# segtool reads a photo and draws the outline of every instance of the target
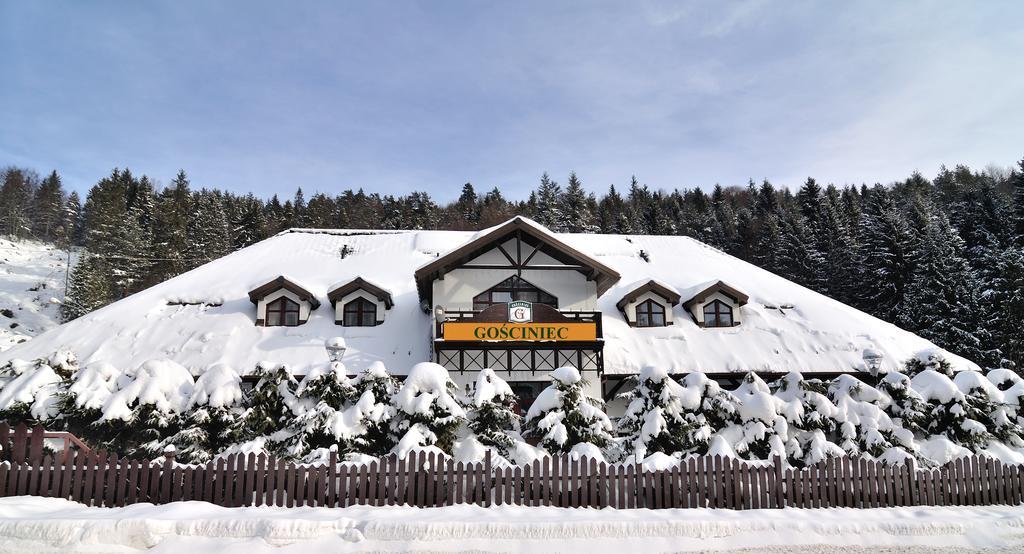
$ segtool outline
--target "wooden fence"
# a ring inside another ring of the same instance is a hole
[[[455,463],[446,457],[412,452],[405,460],[390,456],[361,465],[339,464],[333,455],[327,465],[297,464],[266,455],[232,455],[204,465],[177,465],[171,456],[159,461],[129,460],[101,451],[72,451],[51,455],[43,446],[43,429],[20,426],[11,431],[0,422],[0,444],[3,448],[3,461],[0,465],[0,496],[29,495],[64,498],[95,506],[120,506],[140,502],[163,503],[186,500],[201,500],[228,507],[265,505],[345,507],[356,505],[406,505],[426,507],[458,504],[636,508],[688,508],[699,507],[741,509],[796,507],[873,507],[1020,504],[1024,493],[1024,466],[1004,464],[987,456],[962,458],[936,469],[918,469],[912,462],[894,467],[866,459],[833,458],[800,470],[785,466],[779,457],[768,463],[751,463],[717,456],[693,457],[670,469],[649,472],[636,464],[608,464],[590,459],[573,460],[561,455],[518,467],[492,467],[489,454],[483,463]]]

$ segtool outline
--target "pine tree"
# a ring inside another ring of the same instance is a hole
[[[582,185],[575,172],[570,172],[566,189],[562,196],[561,209],[565,223],[565,231],[575,233],[596,233],[597,227],[594,222],[594,216],[590,206],[590,201]]]
[[[536,202],[532,216],[537,222],[555,232],[565,232],[565,216],[561,208],[561,201],[562,191],[558,183],[550,179],[546,172],[541,176],[541,181],[536,193]]]
[[[228,253],[231,245],[228,224],[221,199],[217,193],[204,190],[195,195],[192,215],[189,220],[188,247],[187,251],[194,259],[188,265],[194,267],[216,259]]]
[[[861,270],[858,280],[857,307],[887,321],[895,321],[898,314],[907,309],[907,290],[913,280],[917,245],[917,238],[903,215],[894,203],[891,194],[881,187],[877,186],[871,190],[867,208],[862,219],[860,234],[862,242],[858,249],[858,264]]]
[[[455,207],[457,213],[466,223],[468,229],[476,228],[480,221],[481,211],[481,207],[476,193],[472,184],[468,182],[463,185],[461,194],[456,202]]]
[[[111,296],[106,265],[102,263],[96,258],[85,254],[79,261],[72,270],[67,291],[65,291],[65,298],[60,307],[61,322],[67,322],[82,316],[107,304]]]
[[[158,282],[179,275],[191,267],[189,259],[192,255],[189,250],[189,219],[192,208],[192,201],[188,178],[184,170],[179,170],[169,186],[162,191],[156,200],[154,210],[153,238],[155,263],[153,268],[154,280]]]
[[[515,444],[516,437],[510,433],[518,425],[519,417],[514,411],[517,399],[511,388],[491,369],[487,368],[480,371],[476,382],[468,415],[468,426],[478,441],[486,447],[494,449],[501,456],[507,458],[509,454],[509,448]]]
[[[1010,246],[1004,250],[996,263],[993,279],[989,284],[990,290],[988,301],[993,308],[988,327],[993,336],[993,343],[999,345],[1004,359],[1010,363],[1013,368],[1024,369],[1024,334],[1019,327],[1024,319],[1024,247]]]
[[[65,204],[63,217],[64,235],[69,240],[71,245],[82,245],[85,235],[85,225],[80,197],[77,192],[73,191],[69,194]]]
[[[784,405],[782,401],[771,394],[771,390],[765,382],[751,371],[744,378],[742,383],[732,394],[737,400],[737,414],[736,423],[727,428],[726,433],[732,438],[730,442],[737,455],[746,459],[770,459],[773,455],[785,456],[789,430],[788,423],[782,412]]]
[[[927,404],[927,417],[924,428],[927,435],[944,435],[953,442],[961,445],[975,452],[986,445],[991,438],[984,423],[987,416],[994,408],[986,402],[980,402],[977,396],[967,397],[947,374],[939,371],[949,365],[943,360],[928,360],[925,365],[939,368],[939,370],[928,368],[918,372],[922,361],[919,357],[908,361],[906,369],[908,374],[917,373],[911,379],[911,387],[919,393]]]
[[[943,214],[936,214],[931,220],[921,242],[913,281],[907,293],[907,308],[896,320],[902,327],[911,330],[941,346],[979,363],[992,365],[998,362],[998,352],[986,351],[983,347],[989,341],[978,320],[981,311],[978,295],[980,288],[975,275],[962,255],[962,240],[950,228]]]
[[[923,398],[913,388],[909,377],[901,372],[893,371],[887,373],[878,384],[878,389],[887,395],[890,401],[885,408],[886,412],[897,424],[906,429],[917,434],[924,434],[928,416],[928,408]]]
[[[578,445],[589,444],[599,448],[605,448],[613,439],[611,434],[612,426],[608,417],[603,411],[603,402],[584,394],[583,389],[585,384],[578,370],[570,366],[566,366],[551,372],[552,384],[540,393],[525,417],[526,435],[537,438],[545,449],[552,454],[569,452]]]
[[[912,432],[896,424],[884,410],[889,399],[879,390],[848,374],[838,376],[829,384],[828,395],[839,411],[838,419],[840,426],[837,440],[840,447],[851,457],[865,455],[898,459],[903,459],[913,455],[916,449]]]
[[[214,364],[206,369],[196,380],[195,388],[186,411],[179,416],[178,431],[164,442],[176,446],[177,456],[180,461],[195,463],[206,463],[238,441],[242,414],[244,398],[241,387],[241,378],[236,371],[225,364]]]
[[[12,167],[3,170],[3,183],[0,189],[0,235],[9,235],[15,238],[24,238],[28,236],[31,230],[30,212],[35,176],[28,171]]]
[[[399,386],[397,379],[389,374],[382,362],[374,362],[356,378],[354,383],[360,404],[368,405],[367,409],[363,410],[365,432],[354,439],[352,448],[356,452],[373,456],[383,456],[395,447],[397,440],[391,430],[391,422],[397,412],[391,401]]]
[[[816,379],[806,380],[799,372],[791,372],[771,385],[775,396],[784,403],[780,412],[786,419],[789,429],[789,437],[786,444],[787,454],[792,464],[799,466],[812,465],[826,458],[843,455],[843,450],[828,439],[836,433],[839,427],[839,410],[827,396],[828,384]]]
[[[1024,248],[1024,157],[1018,163],[1018,167],[1015,171],[1010,183],[1012,188],[1012,222],[1011,226],[1015,245],[1020,248]]]
[[[434,363],[423,362],[415,365],[394,397],[396,416],[392,419],[391,426],[394,435],[399,438],[397,448],[399,456],[403,457],[412,449],[424,446],[435,446],[445,452],[451,454],[456,432],[466,420],[466,412],[455,397],[457,388],[444,367]]]
[[[670,455],[677,453],[706,452],[712,431],[701,411],[700,400],[702,395],[694,395],[673,379],[662,369],[649,366],[642,369],[635,388],[621,396],[629,400],[625,414],[617,421],[617,433],[624,438],[625,454],[632,454],[641,459],[658,452]]]
[[[285,438],[279,434],[275,437],[275,433],[293,426],[295,415],[293,409],[296,405],[295,388],[297,383],[287,365],[258,363],[252,376],[258,380],[245,401],[248,408],[243,421],[240,436],[241,440],[250,440],[260,437],[271,436],[271,448],[278,449],[279,445],[272,442]]]
[[[64,206],[64,193],[60,178],[55,170],[41,182],[34,195],[31,209],[33,234],[38,238],[45,241],[55,241],[57,229],[61,228],[64,218],[63,210]]]

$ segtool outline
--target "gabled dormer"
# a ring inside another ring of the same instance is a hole
[[[679,303],[680,295],[675,289],[668,285],[654,280],[648,280],[635,283],[627,288],[627,291],[615,305],[623,315],[628,324],[632,327],[663,327],[673,324],[673,307]]]
[[[293,281],[282,275],[249,291],[249,300],[257,306],[256,317],[256,326],[296,326],[304,324],[309,318],[311,311],[319,307],[319,303],[313,294]]]
[[[387,289],[366,280],[361,277],[356,278],[336,284],[328,291],[328,298],[335,310],[335,323],[348,327],[367,327],[382,324],[385,318],[385,312],[394,306],[392,295]]]
[[[705,328],[730,327],[739,325],[743,319],[740,309],[749,301],[748,294],[720,280],[702,284],[691,288],[686,294],[689,298],[683,302],[683,306],[690,314],[698,325]]]

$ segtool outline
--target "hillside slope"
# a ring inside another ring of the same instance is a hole
[[[59,306],[64,297],[65,275],[68,262],[66,251],[58,249],[52,245],[34,241],[13,241],[0,238],[0,352],[29,340],[35,336],[59,325]],[[77,256],[72,255],[72,264]]]

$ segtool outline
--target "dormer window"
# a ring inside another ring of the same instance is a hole
[[[749,299],[748,295],[739,289],[719,280],[707,282],[693,287],[686,292],[689,299],[683,302],[683,306],[699,326],[705,328],[724,328],[733,327],[741,324],[741,307],[747,303]]]
[[[661,327],[666,325],[665,312],[665,306],[653,300],[647,300],[637,305],[636,312],[636,327]]]
[[[704,327],[733,327],[732,308],[720,300],[716,300],[704,306],[703,310],[704,316]]]
[[[347,327],[367,327],[380,325],[384,322],[385,312],[394,306],[391,293],[387,290],[360,277],[357,277],[332,286],[327,297],[335,308],[335,323]]]
[[[622,299],[618,302],[617,306],[628,324],[633,327],[644,328],[661,327],[673,325],[672,312],[672,307],[679,302],[680,296],[671,286],[654,280],[646,280],[630,285]]]
[[[265,322],[265,326],[299,326],[300,307],[298,303],[286,297],[282,297],[267,304]]]
[[[290,279],[281,276],[257,287],[249,292],[250,301],[256,304],[256,325],[269,327],[284,326],[291,327],[304,324],[309,318],[311,311],[319,307],[319,303],[311,293]]]
[[[558,301],[556,297],[542,290],[525,280],[517,276],[513,276],[508,278],[473,298],[473,311],[482,311],[493,305],[518,301],[527,301],[533,303],[545,304],[557,309]]]
[[[353,300],[345,304],[343,308],[343,325],[347,327],[367,327],[377,325],[377,313],[375,304],[364,298],[360,297]]]

